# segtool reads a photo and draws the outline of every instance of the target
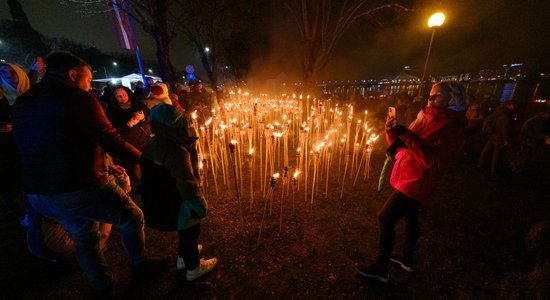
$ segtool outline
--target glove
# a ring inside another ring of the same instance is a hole
[[[388,153],[391,155],[395,155],[397,152],[398,148],[407,148],[403,141],[398,138],[398,139],[395,140],[392,145],[389,146],[386,151]]]
[[[395,126],[395,132],[397,136],[399,136],[405,133],[409,129],[403,125],[398,124],[398,125]]]

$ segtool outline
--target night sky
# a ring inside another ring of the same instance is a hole
[[[493,69],[512,63],[523,63],[529,72],[550,72],[550,0],[495,0],[479,1],[475,0],[443,1],[420,0],[408,2],[415,11],[395,24],[381,27],[374,27],[364,22],[358,22],[342,40],[334,58],[321,76],[328,79],[361,79],[391,77],[398,73],[405,66],[411,66],[412,70],[420,73],[424,63],[431,33],[426,24],[429,15],[439,9],[445,12],[447,18],[444,26],[436,31],[428,73],[439,74],[474,72],[484,68]],[[45,35],[52,37],[65,37],[84,44],[93,45],[108,52],[120,51],[109,15],[89,15],[76,12],[54,0],[20,0],[33,28]],[[271,49],[268,57],[254,62],[254,70],[262,70],[257,76],[274,77],[283,72],[291,78],[297,77],[300,51],[296,42],[297,32],[281,22],[273,22],[274,28]],[[178,70],[190,63],[196,64],[196,56],[180,39],[174,43],[173,60]],[[136,27],[141,52],[145,58],[154,59],[153,41]],[[10,19],[7,1],[0,1],[0,19]],[[287,14],[282,6],[277,13],[283,15]]]

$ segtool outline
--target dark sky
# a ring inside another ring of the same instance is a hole
[[[364,22],[358,22],[343,39],[334,58],[324,72],[323,78],[360,79],[390,77],[398,73],[407,64],[420,73],[424,63],[431,33],[426,24],[429,15],[437,9],[444,11],[447,18],[444,26],[436,31],[428,73],[437,74],[475,72],[483,68],[498,68],[504,64],[523,63],[528,70],[534,72],[550,72],[550,0],[477,0],[443,1],[421,0],[410,2],[415,11],[395,24],[382,27],[374,27]],[[62,36],[109,51],[120,51],[109,15],[91,15],[74,12],[70,7],[62,5],[56,0],[20,0],[33,27],[44,35],[55,37]],[[300,51],[296,42],[291,42],[297,33],[290,28],[276,27],[281,24],[275,23],[271,54],[267,58],[255,62],[255,69],[262,70],[265,76],[275,76],[281,72],[287,73],[291,78],[298,73]],[[180,40],[175,42],[174,60],[177,69],[182,69],[187,63],[194,63],[196,59]],[[144,57],[154,59],[153,41],[145,35],[138,33],[138,42]],[[0,1],[0,19],[10,18],[7,1]],[[281,6],[279,13],[284,13]]]
[[[427,26],[427,18],[440,7],[446,14],[445,24],[436,31],[427,72],[434,74],[446,74],[456,72],[475,72],[484,68],[498,68],[504,64],[517,63],[524,63],[527,69],[534,72],[550,72],[550,1],[546,0],[533,1],[525,0],[461,0],[459,1],[444,1],[441,6],[438,1],[417,1],[414,7],[418,9],[398,24],[381,28],[376,28],[363,23],[352,29],[342,42],[338,53],[326,72],[336,73],[335,78],[356,78],[385,76],[392,77],[407,64],[420,74],[423,68],[430,39],[431,31]]]

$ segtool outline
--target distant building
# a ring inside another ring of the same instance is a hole
[[[475,79],[482,80],[486,80],[509,79],[516,79],[521,78],[525,76],[523,72],[523,64],[514,63],[512,64],[507,64],[503,65],[501,69],[484,69],[480,70]]]

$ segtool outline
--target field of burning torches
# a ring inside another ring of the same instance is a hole
[[[199,171],[204,195],[208,199],[217,196],[222,188],[230,193],[229,199],[237,205],[241,226],[243,225],[245,212],[250,211],[259,200],[263,210],[258,232],[257,244],[261,242],[262,226],[267,215],[272,216],[275,210],[279,217],[279,228],[283,227],[283,216],[295,214],[298,201],[306,204],[307,209],[314,209],[316,202],[329,197],[341,199],[345,188],[350,188],[363,181],[376,178],[379,172],[372,172],[370,164],[371,154],[381,134],[369,125],[369,111],[356,112],[351,104],[336,103],[330,99],[319,99],[304,95],[286,95],[276,98],[263,94],[258,96],[239,92],[231,94],[232,100],[225,104],[224,114],[217,108],[207,120],[196,111],[192,113],[193,126],[199,139]],[[211,205],[216,205],[215,201],[209,201]],[[334,193],[335,185],[339,190]]]

